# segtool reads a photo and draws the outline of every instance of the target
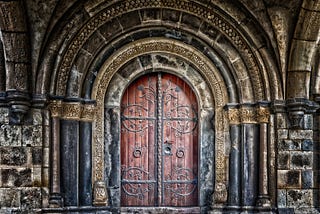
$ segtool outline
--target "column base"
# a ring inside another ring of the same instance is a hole
[[[63,207],[63,200],[62,196],[58,193],[52,193],[51,195],[50,193],[49,202],[49,207],[52,208],[59,208]]]
[[[256,206],[266,208],[271,207],[271,203],[270,198],[268,195],[259,195],[256,203]]]

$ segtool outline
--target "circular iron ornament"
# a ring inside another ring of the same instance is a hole
[[[140,158],[142,154],[142,152],[140,148],[136,148],[133,153],[133,156],[136,158]]]
[[[184,149],[179,148],[176,153],[176,156],[179,158],[183,158],[184,156]]]

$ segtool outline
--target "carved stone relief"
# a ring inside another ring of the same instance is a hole
[[[258,65],[255,56],[250,47],[242,37],[241,34],[212,8],[207,8],[194,2],[177,0],[171,1],[160,1],[153,0],[151,1],[141,1],[129,3],[127,2],[118,2],[93,16],[81,30],[69,46],[64,56],[58,73],[57,90],[57,94],[62,95],[65,93],[68,77],[75,57],[81,48],[91,35],[102,25],[116,16],[123,14],[133,9],[141,9],[153,7],[167,7],[179,10],[186,10],[207,21],[212,25],[219,29],[240,51],[248,66],[251,75],[252,82],[255,86],[253,91],[257,100],[261,100],[264,98],[263,85]]]
[[[155,39],[146,39],[134,42],[124,47],[107,60],[96,78],[91,98],[97,101],[96,119],[93,126],[93,182],[98,182],[104,179],[104,167],[103,163],[104,157],[104,129],[104,113],[105,95],[111,79],[119,70],[123,65],[134,58],[143,54],[154,53],[168,53],[179,56],[194,66],[201,73],[208,84],[211,91],[214,95],[215,117],[215,133],[216,137],[215,142],[215,160],[216,164],[215,193],[216,193],[214,198],[216,203],[223,203],[226,199],[226,179],[225,140],[225,135],[227,128],[227,124],[223,109],[223,107],[227,101],[227,91],[224,85],[221,77],[215,68],[205,56],[195,50],[194,48],[170,39],[157,38],[155,43]]]

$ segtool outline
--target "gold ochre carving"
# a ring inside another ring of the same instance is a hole
[[[93,196],[93,204],[96,206],[106,206],[108,205],[107,200],[108,196],[106,188],[105,182],[101,181],[98,181],[94,183]]]
[[[113,76],[124,64],[140,55],[156,52],[157,53],[170,53],[183,58],[191,63],[197,68],[207,81],[214,95],[216,110],[216,131],[217,135],[216,140],[216,175],[216,185],[220,187],[226,187],[226,159],[224,155],[225,147],[225,133],[227,129],[227,122],[223,112],[223,107],[227,101],[227,90],[223,84],[223,79],[217,70],[205,56],[192,47],[170,39],[160,38],[149,38],[135,41],[120,49],[105,62],[97,76],[93,88],[92,95],[92,99],[96,100],[97,104],[97,112],[93,125],[93,168],[93,181],[103,180],[104,176],[104,166],[103,162],[104,158],[104,104],[105,94],[110,81]],[[226,188],[220,190],[226,194]]]
[[[52,101],[51,101],[48,107],[51,113],[52,118],[53,117],[58,117],[62,119],[70,120],[74,120],[91,122],[93,121],[96,109],[94,105],[92,104],[84,104],[77,102],[69,103],[71,102],[63,102],[60,100],[54,100]]]
[[[269,123],[270,113],[270,112],[269,108],[263,107],[258,107],[257,110],[257,121],[260,123]]]
[[[80,117],[81,121],[93,122],[92,121],[94,120],[95,112],[96,110],[95,105],[91,104],[86,104],[82,106],[81,119]]]
[[[80,120],[81,113],[82,107],[80,103],[63,103],[62,108],[62,118],[68,120]]]
[[[62,102],[59,100],[55,100],[51,101],[48,107],[51,113],[51,116],[54,117],[61,117],[62,106]]]
[[[57,95],[64,95],[66,89],[69,73],[74,59],[81,48],[93,33],[101,26],[110,20],[115,17],[136,9],[141,9],[165,7],[167,8],[185,11],[189,12],[207,21],[218,29],[229,38],[238,49],[240,49],[248,66],[249,71],[253,83],[255,99],[258,100],[262,100],[264,96],[263,89],[264,88],[262,83],[258,65],[253,53],[250,47],[234,27],[218,14],[217,14],[215,10],[209,6],[205,7],[199,4],[185,0],[162,0],[161,2],[158,0],[151,0],[145,1],[118,2],[113,4],[109,7],[98,13],[89,20],[81,29],[75,38],[68,47],[67,51],[63,58],[58,74],[57,89]]]
[[[231,108],[233,109],[229,109],[228,111],[228,115],[229,123],[231,125],[236,125],[240,124],[240,114],[239,109]]]
[[[257,123],[256,116],[256,109],[253,107],[242,106],[240,109],[240,115],[241,123],[244,124],[252,124]]]

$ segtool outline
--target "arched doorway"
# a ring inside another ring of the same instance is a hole
[[[126,90],[122,98],[121,107],[121,206],[198,206],[198,103],[196,97],[191,88],[187,83],[178,77],[171,74],[158,72],[145,75],[132,82]]]

